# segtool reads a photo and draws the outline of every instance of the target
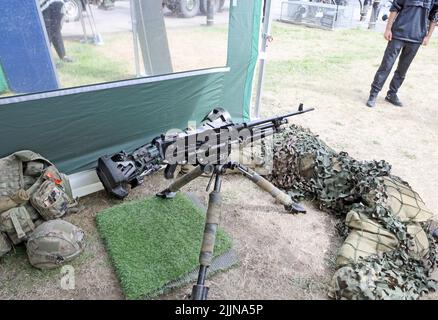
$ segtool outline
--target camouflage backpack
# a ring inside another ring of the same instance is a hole
[[[71,188],[68,180],[66,176],[60,173],[52,166],[46,169],[42,175],[43,181],[37,190],[33,194],[30,200],[32,205],[45,220],[50,220],[60,218],[69,212],[75,211],[78,204],[76,200],[73,198]]]
[[[29,238],[26,245],[29,262],[35,267],[41,269],[51,269],[56,268],[78,256],[83,250],[85,246],[84,238],[85,238],[84,232],[79,228],[65,221],[58,219],[45,222],[35,229]]]
[[[41,217],[46,220],[60,217],[77,205],[76,201],[73,198],[70,185],[66,176],[62,174],[56,169],[52,163],[37,153],[30,151],[20,151],[0,160],[0,230],[6,233],[14,244],[20,243],[26,240],[29,235],[35,228],[35,224],[41,223]]]
[[[0,160],[0,213],[4,212],[15,207],[25,204],[29,199],[30,195],[37,189],[41,182],[38,178],[46,167],[52,166],[52,163],[38,154],[31,151],[20,151]],[[38,174],[33,168],[36,166],[40,166],[41,170]],[[26,173],[31,173],[32,175],[24,174]]]

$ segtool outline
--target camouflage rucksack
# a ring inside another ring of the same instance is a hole
[[[40,155],[34,152],[25,150],[17,152],[5,158],[0,159],[0,213],[20,205],[28,201],[29,196],[36,190],[41,182],[38,178],[44,169],[53,165],[52,163]],[[20,193],[24,195],[23,191],[26,191],[28,195],[24,199],[16,196]],[[40,168],[39,173],[36,167]]]
[[[35,227],[34,224],[43,218],[46,220],[62,217],[68,210],[72,210],[77,204],[73,198],[70,185],[66,176],[60,173],[52,163],[37,153],[30,151],[20,151],[0,160],[0,230],[5,232],[10,238],[14,245],[26,240],[28,235],[32,232]]]
[[[41,269],[50,269],[58,267],[64,263],[73,259],[79,255],[83,250],[85,246],[85,236],[83,231],[79,228],[65,221],[58,219],[45,222],[35,229],[29,238],[26,246],[29,262],[35,267]]]

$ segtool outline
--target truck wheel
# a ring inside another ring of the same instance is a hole
[[[180,15],[184,17],[185,18],[190,18],[195,16],[199,13],[200,7],[200,0],[180,0],[179,9]]]
[[[64,21],[67,22],[71,22],[78,21],[80,18],[80,14],[83,9],[82,5],[81,0],[66,0],[64,6],[65,15],[64,16]]]
[[[214,0],[213,7],[214,9],[214,13],[218,12],[223,7],[225,0]],[[206,15],[207,13],[207,0],[201,0],[200,3],[200,10],[201,14]]]

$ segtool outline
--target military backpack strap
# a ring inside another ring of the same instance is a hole
[[[8,238],[5,233],[0,232],[0,257],[1,257],[9,252],[12,248],[12,247]]]

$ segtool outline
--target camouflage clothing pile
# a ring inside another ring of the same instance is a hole
[[[269,178],[276,186],[286,190],[296,201],[304,198],[314,200],[321,210],[334,214],[345,219],[346,239],[339,251],[336,263],[338,269],[333,277],[329,296],[338,299],[417,299],[421,294],[438,289],[437,281],[431,279],[430,275],[437,263],[436,244],[429,231],[429,226],[434,216],[426,207],[420,196],[405,181],[391,174],[391,166],[385,161],[357,161],[344,152],[337,153],[308,130],[294,125],[275,137],[273,170]]]
[[[29,261],[33,266],[42,269],[55,268],[72,259],[82,252],[84,244],[84,232],[70,223],[59,219],[68,213],[77,211],[78,202],[73,198],[70,185],[67,176],[59,172],[52,163],[38,154],[31,151],[20,151],[0,160],[0,257],[12,250],[13,245],[26,244]]]

